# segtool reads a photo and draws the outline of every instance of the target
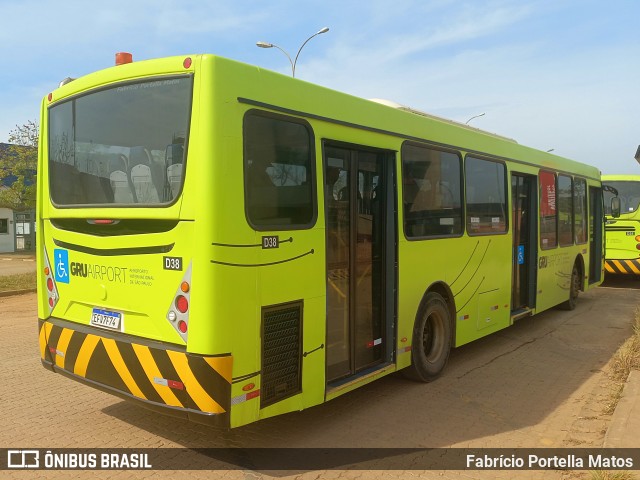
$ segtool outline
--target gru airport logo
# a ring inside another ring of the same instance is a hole
[[[40,467],[39,456],[39,450],[7,450],[7,467],[10,469],[36,469]]]

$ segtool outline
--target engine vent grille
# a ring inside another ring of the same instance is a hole
[[[261,407],[269,405],[300,392],[301,388],[301,376],[302,302],[298,302],[264,308],[262,312],[262,358]]]

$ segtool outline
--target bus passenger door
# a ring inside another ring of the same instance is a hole
[[[600,281],[602,276],[603,249],[604,237],[604,229],[603,225],[604,219],[603,202],[602,189],[597,187],[589,187],[589,249],[590,253],[589,258],[589,283],[595,283]]]
[[[325,144],[324,151],[327,287],[327,383],[334,382],[374,370],[391,362],[393,351],[393,320],[395,309],[395,222],[392,179],[394,159],[393,153],[380,150],[359,148],[351,145]]]
[[[512,295],[511,308],[512,316],[527,313],[535,307],[537,260],[537,208],[536,193],[537,177],[518,173],[513,173],[511,177],[512,195],[512,224],[513,246],[512,277]]]

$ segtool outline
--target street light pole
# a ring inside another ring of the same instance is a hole
[[[298,50],[294,60],[292,62],[290,55],[282,48],[275,44],[262,41],[257,41],[256,45],[261,48],[276,48],[285,54],[289,61],[291,65],[292,71],[292,77],[296,78],[295,77],[295,70],[298,58],[302,50],[307,43],[313,38],[318,35],[325,33],[329,31],[329,27],[325,27],[320,30],[314,34],[307,38]]]

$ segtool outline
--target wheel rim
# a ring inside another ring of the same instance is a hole
[[[438,312],[431,312],[426,319],[423,334],[422,345],[426,360],[430,363],[434,363],[441,357],[444,344],[444,317]]]

